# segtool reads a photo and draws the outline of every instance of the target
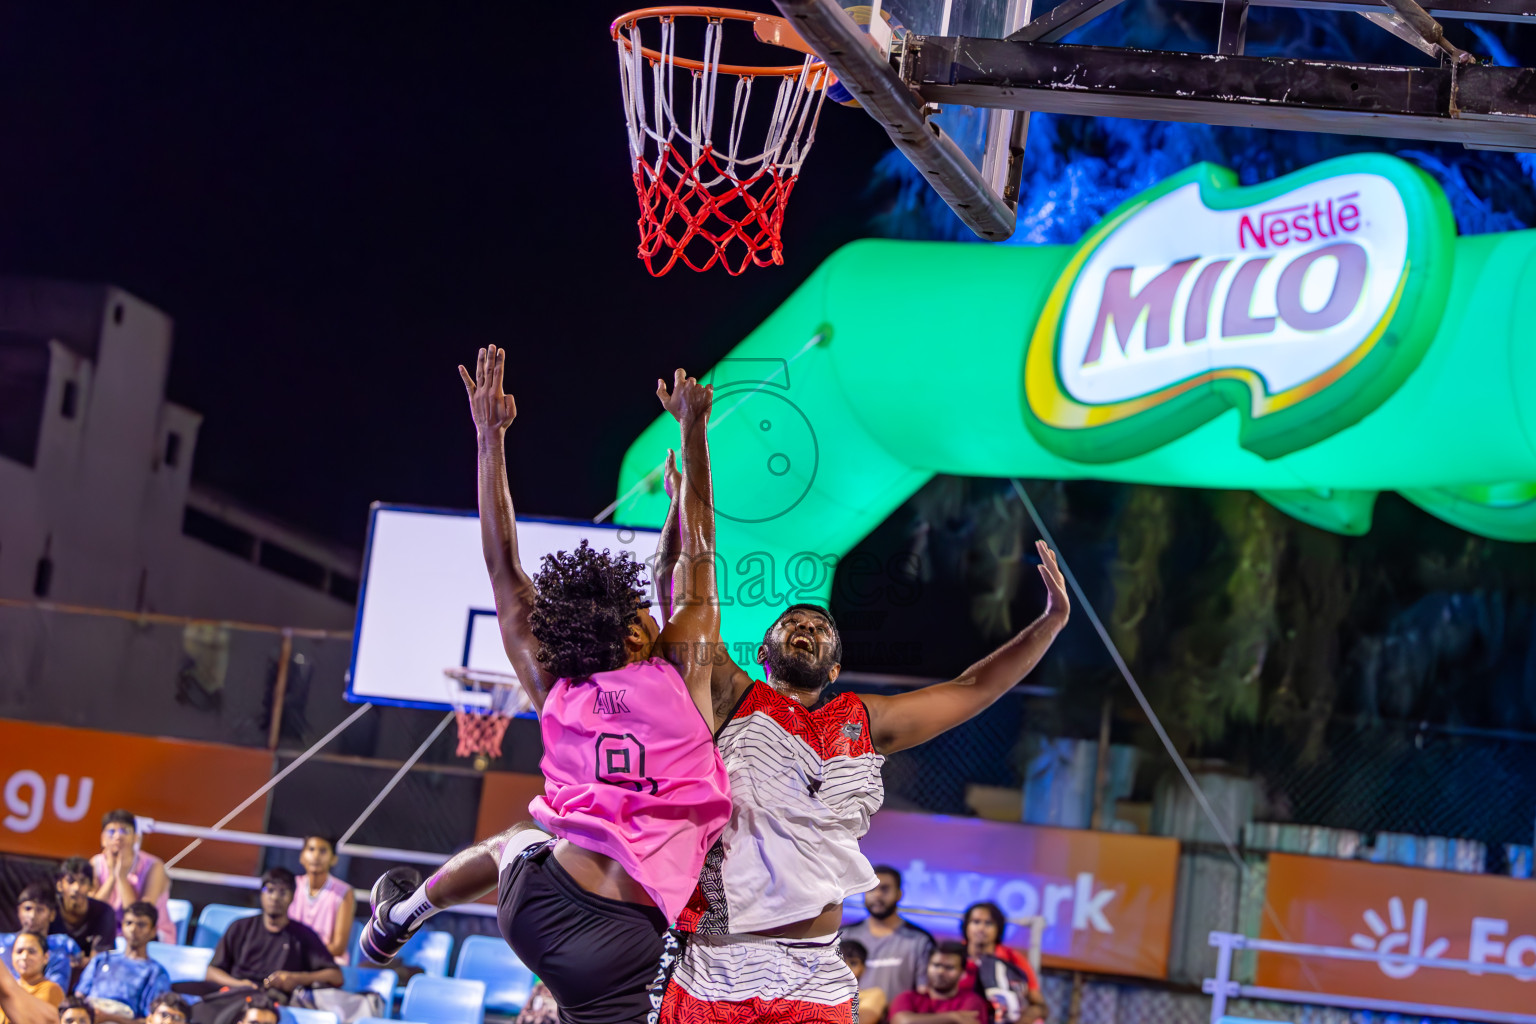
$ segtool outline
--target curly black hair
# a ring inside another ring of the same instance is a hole
[[[622,667],[626,661],[625,638],[645,592],[639,581],[645,567],[626,550],[615,556],[607,550],[597,551],[584,539],[576,550],[545,555],[535,582],[537,594],[529,625],[540,646],[536,659],[558,678],[581,678]]]

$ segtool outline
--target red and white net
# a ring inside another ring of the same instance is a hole
[[[751,264],[765,266],[783,263],[781,230],[789,197],[812,142],[830,74],[824,64],[807,54],[798,67],[752,69],[720,64],[725,20],[715,14],[654,14],[616,22],[613,32],[617,45],[633,177],[639,201],[640,257],[654,276],[664,275],[680,261],[699,272],[718,264],[735,276]],[[679,16],[704,19],[703,58],[679,62],[676,55]],[[648,50],[642,47],[641,28],[649,24],[660,45]]]
[[[501,756],[503,739],[512,717],[532,707],[532,702],[515,676],[491,671],[462,668],[444,669],[449,688],[449,699],[454,709],[457,727],[456,756],[493,759]]]

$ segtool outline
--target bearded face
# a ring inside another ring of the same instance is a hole
[[[796,609],[781,617],[770,632],[759,652],[760,660],[774,680],[795,689],[816,690],[830,682],[832,670],[838,665],[836,632],[830,621],[823,615],[811,609]]]

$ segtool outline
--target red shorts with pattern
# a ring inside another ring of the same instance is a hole
[[[771,939],[755,936],[692,936],[665,991],[658,1024],[857,1024],[857,982],[841,957],[837,938],[816,941]]]

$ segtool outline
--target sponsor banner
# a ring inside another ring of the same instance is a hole
[[[1536,966],[1536,886],[1526,880],[1276,853],[1269,858],[1266,912],[1261,935],[1265,938],[1424,957],[1526,967]],[[1261,986],[1491,1011],[1529,1013],[1536,1004],[1536,979],[1522,980],[1508,975],[1480,974],[1393,961],[1378,963],[1259,953],[1256,983]]]
[[[0,821],[0,848],[9,853],[57,859],[100,852],[101,816],[119,807],[140,816],[184,824],[211,826],[270,778],[273,762],[270,752],[255,749],[5,720],[0,725],[6,757],[0,776],[4,799]],[[259,860],[259,847],[206,842],[180,863],[187,868],[255,875]],[[180,851],[190,840],[178,836],[142,836],[142,849],[164,859]],[[262,832],[264,802],[258,801],[227,826],[239,830]]]
[[[861,848],[874,864],[891,864],[903,873],[904,902],[909,906],[960,914],[972,901],[991,900],[1010,918],[1044,917],[1043,961],[1046,966],[1157,978],[1166,976],[1179,849],[1176,839],[1034,826],[896,811],[875,813]],[[1028,939],[1016,928],[1006,941],[1023,948]]]
[[[1080,242],[1048,298],[1026,355],[1025,387],[1031,432],[1048,448],[1076,461],[1111,462],[1151,451],[1233,408],[1241,414],[1241,446],[1269,459],[1303,448],[1358,421],[1385,400],[1412,371],[1435,334],[1449,287],[1455,227],[1444,196],[1432,179],[1406,162],[1381,154],[1361,154],[1325,162],[1265,184],[1240,188],[1234,174],[1213,164],[1197,164],[1121,205]]]

